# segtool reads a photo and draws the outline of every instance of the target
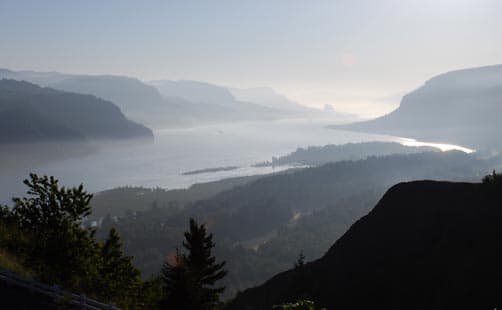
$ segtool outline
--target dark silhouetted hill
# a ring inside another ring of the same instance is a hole
[[[127,120],[118,107],[112,103],[89,95],[83,95],[59,91],[48,88],[43,88],[27,82],[2,79],[0,83],[0,143],[17,143],[63,141],[78,141],[104,139],[153,138],[151,130],[137,123]]]
[[[499,133],[502,128],[500,117],[502,113],[502,65],[490,66],[454,71],[439,75],[431,79],[416,90],[404,96],[398,109],[389,114],[374,120],[335,127],[374,133],[381,133],[420,139],[433,142],[457,144],[478,149],[502,149],[502,144]]]
[[[243,291],[226,309],[270,309],[272,305],[303,298],[314,300],[317,304],[333,309],[493,309],[502,305],[501,285],[502,273],[500,259],[502,252],[500,237],[502,233],[502,193],[500,185],[488,184],[418,181],[396,185],[387,192],[372,211],[354,224],[330,249],[322,258],[306,265],[302,269],[292,270],[277,275],[261,286]]]

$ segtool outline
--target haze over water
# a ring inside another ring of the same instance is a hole
[[[418,143],[412,140],[382,135],[375,135],[329,129],[324,126],[333,123],[307,120],[285,120],[281,121],[246,122],[214,125],[193,128],[160,130],[155,132],[155,140],[153,144],[133,143],[122,146],[105,147],[96,153],[85,156],[53,162],[36,167],[24,167],[0,175],[0,201],[9,202],[12,195],[19,195],[25,193],[22,181],[31,172],[57,176],[65,185],[77,185],[82,182],[89,191],[94,192],[121,186],[160,187],[170,189],[187,187],[193,184],[218,180],[231,177],[277,172],[291,167],[253,167],[254,164],[270,160],[274,156],[286,155],[300,147],[317,146],[329,144],[343,144],[353,142],[384,141],[394,141],[406,144]],[[184,175],[184,172],[208,168],[227,167],[236,166],[240,168],[233,170]],[[446,149],[456,148],[446,145]]]

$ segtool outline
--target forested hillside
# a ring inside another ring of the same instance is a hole
[[[396,154],[408,154],[424,152],[439,151],[438,148],[421,146],[423,147],[408,146],[395,142],[365,142],[361,143],[351,143],[339,145],[312,146],[305,148],[300,148],[289,154],[278,157],[273,157],[271,161],[258,164],[258,166],[275,166],[296,164],[299,165],[309,165],[316,166],[332,162],[347,160],[357,160],[364,159],[370,156],[382,156]]]
[[[277,275],[261,286],[247,290],[238,296],[226,309],[270,309],[273,305],[300,299],[309,299],[329,309],[496,309],[502,305],[500,280],[502,276],[499,259],[502,249],[499,238],[502,232],[499,223],[502,219],[500,182],[500,175],[487,176],[482,184],[421,181],[398,184],[389,190],[370,213],[359,220],[337,241],[321,259]]]
[[[187,220],[192,217],[206,224],[215,235],[217,255],[228,261],[229,273],[225,280],[229,294],[259,283],[278,272],[290,268],[300,252],[304,252],[308,260],[320,257],[336,239],[342,235],[351,224],[370,210],[387,188],[398,182],[423,179],[450,180],[477,180],[501,163],[499,158],[484,160],[459,152],[429,153],[373,157],[358,161],[346,161],[260,178],[250,183],[242,185],[197,202],[184,202],[154,200],[152,195],[137,196],[136,200],[146,199],[141,204],[153,206],[145,211],[131,212],[117,219],[105,218],[101,226],[104,232],[112,225],[116,225],[123,236],[126,253],[135,257],[136,264],[146,274],[153,274],[160,270],[165,253],[173,253],[179,244],[177,236],[182,231]],[[112,201],[113,196],[108,195],[107,201]]]
[[[118,107],[111,102],[100,99],[93,96],[58,91],[50,88],[42,88],[31,83],[5,79],[0,81],[0,143],[12,143],[16,144],[38,142],[36,143],[57,141],[70,142],[79,142],[91,140],[142,138],[152,139],[153,135],[150,129],[126,119]]]

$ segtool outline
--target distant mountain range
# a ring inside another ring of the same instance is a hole
[[[398,109],[385,116],[373,120],[334,127],[367,132],[388,134],[413,138],[433,142],[457,144],[477,149],[498,151],[502,149],[502,140],[500,134],[502,127],[501,117],[502,113],[502,65],[490,66],[453,71],[436,76],[414,91],[404,96]]]
[[[202,82],[192,81],[153,81],[148,84],[135,78],[107,75],[78,75],[53,72],[15,71],[0,68],[0,78],[23,80],[45,87],[49,87],[60,90],[92,95],[115,103],[129,118],[155,128],[161,128],[200,125],[214,122],[248,120],[265,120],[298,117],[321,117],[342,118],[347,115],[334,112],[326,112],[301,106],[284,98],[278,94],[270,95],[270,91],[262,92],[251,91],[254,95],[249,95],[249,90],[240,92],[240,98],[253,100],[240,100],[227,88]],[[247,92],[248,96],[242,96],[242,92]]]
[[[447,182],[418,181],[399,184],[390,189],[371,212],[355,223],[329,250],[322,258],[298,268],[277,275],[261,286],[243,292],[225,309],[271,309],[272,305],[299,299],[313,300],[319,306],[335,309],[496,309],[502,306],[500,256],[502,252],[502,246],[500,242],[502,213],[502,197],[499,184],[451,183]]]
[[[31,83],[21,81],[2,79],[0,83],[0,143],[21,143],[62,141],[80,142],[91,140],[138,138],[153,138],[152,131],[144,126],[130,121],[121,113],[120,109],[111,102],[92,96],[60,91],[49,88],[43,88]]]
[[[290,100],[269,87],[261,87],[245,89],[229,88],[203,82],[182,80],[177,81],[163,80],[149,82],[149,84],[155,86],[165,98],[181,98],[192,103],[197,103],[203,106],[207,109],[216,107],[225,108],[236,117],[243,114],[252,119],[260,119],[301,117],[306,118],[335,118],[354,117],[347,114],[340,113],[333,111],[325,111],[307,107]]]

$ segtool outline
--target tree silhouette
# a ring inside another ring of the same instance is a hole
[[[28,186],[27,197],[13,199],[14,205],[11,209],[0,205],[0,249],[19,260],[21,266],[33,277],[49,284],[55,284],[63,289],[115,304],[124,309],[151,309],[158,305],[161,295],[161,278],[142,282],[139,270],[134,267],[132,257],[124,257],[120,236],[115,228],[111,228],[107,239],[103,242],[96,241],[95,230],[83,226],[83,219],[91,213],[90,201],[93,196],[86,192],[82,186],[71,188],[61,187],[56,178],[30,174],[30,179],[23,181]]]
[[[133,258],[124,256],[122,249],[122,245],[119,234],[116,229],[112,227],[106,240],[101,249],[101,262],[98,270],[100,275],[98,288],[101,296],[107,301],[119,300],[124,304],[133,304],[141,283],[140,272],[133,264]]]
[[[180,254],[179,249],[176,249],[176,253],[174,259],[174,265],[166,261],[163,267],[162,271],[164,294],[164,299],[162,303],[163,308],[170,309],[196,309],[195,299],[193,298],[194,288],[194,283],[191,283],[191,278],[186,268],[183,256]]]
[[[12,214],[18,224],[19,230],[26,235],[29,241],[29,246],[25,247],[25,262],[37,274],[39,278],[50,283],[56,283],[68,288],[82,289],[87,286],[89,277],[96,273],[96,266],[94,259],[98,248],[94,235],[95,231],[81,227],[82,220],[91,213],[90,201],[93,195],[87,193],[82,186],[71,188],[60,187],[56,178],[46,176],[40,177],[35,174],[30,174],[30,180],[24,180],[24,184],[28,186],[28,197],[13,199],[14,203]]]
[[[294,265],[294,269],[296,270],[300,270],[304,267],[305,263],[305,254],[304,256],[303,251],[300,251],[298,258]]]
[[[169,262],[165,263],[163,270],[164,285],[166,296],[165,306],[175,308],[182,306],[180,309],[200,310],[201,309],[213,309],[219,304],[219,295],[224,291],[224,287],[214,287],[215,283],[223,278],[227,273],[223,268],[226,262],[216,263],[216,258],[212,256],[211,252],[215,245],[212,240],[212,234],[208,234],[204,225],[199,225],[194,219],[190,219],[190,224],[189,231],[185,232],[183,246],[186,250],[188,254],[181,254],[178,250],[175,257],[175,262],[172,266]]]

